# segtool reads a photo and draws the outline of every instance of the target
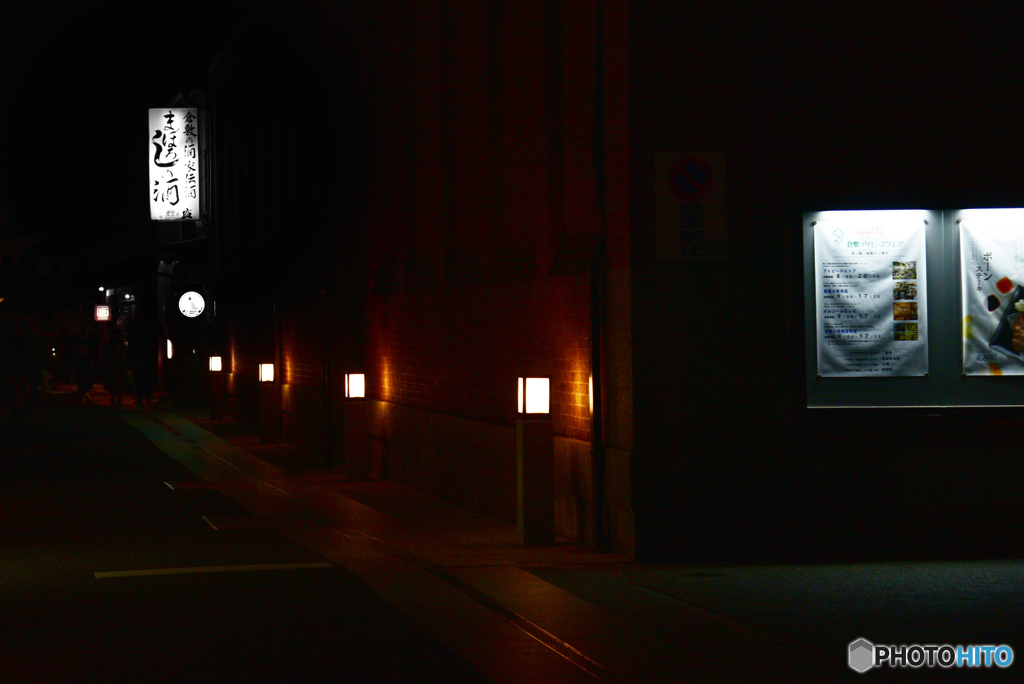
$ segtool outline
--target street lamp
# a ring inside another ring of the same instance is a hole
[[[272,383],[274,380],[274,363],[264,363],[259,365],[259,382]]]
[[[345,395],[346,399],[361,399],[365,398],[365,374],[353,374],[345,373]]]
[[[550,410],[550,377],[518,377],[518,413],[516,423],[517,504],[517,527],[519,544],[525,546],[554,544],[554,466],[553,431]]]
[[[550,377],[518,377],[518,414],[521,416],[532,415],[542,416],[550,414]]]
[[[227,379],[225,375],[222,371],[222,356],[209,356],[209,371],[208,382],[210,406],[210,419],[215,420],[222,419],[224,415],[226,387]]]

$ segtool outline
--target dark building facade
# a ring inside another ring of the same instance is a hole
[[[257,364],[275,362],[279,371],[280,432],[284,439],[323,450],[327,464],[347,463],[344,373],[366,373],[369,450],[393,478],[509,521],[516,515],[515,379],[523,375],[551,376],[555,464],[555,525],[559,535],[633,555],[639,559],[753,559],[899,553],[906,534],[919,541],[908,554],[943,550],[942,524],[1010,524],[1021,517],[1014,475],[989,487],[932,464],[964,464],[956,420],[1012,420],[1012,410],[960,412],[919,409],[807,409],[801,211],[833,209],[1019,205],[1022,179],[1006,61],[989,35],[1006,29],[956,14],[850,9],[847,16],[804,8],[723,9],[672,3],[423,0],[268,7],[253,11],[194,89],[194,103],[210,111],[213,193],[206,251],[177,261],[208,289],[218,308],[194,333],[224,357],[229,411],[241,419],[261,421]],[[726,238],[714,251],[691,255],[666,251],[657,213],[658,158],[701,154],[721,161]],[[979,456],[970,462],[992,475],[1008,464],[999,456]],[[994,535],[974,551],[1008,552]],[[888,530],[866,540],[865,527]],[[905,448],[908,433],[921,448]]]

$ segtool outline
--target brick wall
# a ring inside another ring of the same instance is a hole
[[[522,374],[551,376],[553,425],[559,447],[559,529],[581,537],[590,481],[566,473],[589,472],[590,406],[591,291],[587,267],[602,228],[607,231],[608,263],[624,270],[628,305],[628,203],[625,10],[619,3],[605,3],[600,17],[595,3],[576,0],[513,3],[441,0],[418,3],[405,16],[377,13],[394,52],[397,100],[390,119],[383,119],[380,168],[392,179],[388,206],[374,207],[373,232],[369,235],[366,364],[371,396],[396,407],[393,420],[424,424],[389,428],[395,453],[420,453],[415,441],[427,428],[424,411],[509,427],[515,420],[515,377]],[[453,471],[444,455],[407,456],[393,476],[472,503],[471,494],[453,494],[452,482],[423,466],[424,458],[445,473]],[[615,432],[621,449],[631,449],[631,386],[620,360],[606,389],[606,400],[617,406],[609,415],[630,425]],[[490,490],[514,475],[507,453],[491,458],[495,470],[477,469],[474,481],[491,477]],[[628,355],[628,324],[604,355],[612,360]],[[614,503],[628,510],[628,481]]]
[[[222,278],[230,311],[225,328],[236,406],[248,406],[257,364],[269,354],[280,353],[285,437],[315,442],[323,405],[324,312],[319,288],[326,288],[331,399],[344,370],[366,370],[369,398],[380,403],[394,454],[413,454],[396,462],[395,476],[474,507],[496,500],[496,514],[509,517],[508,483],[514,480],[514,452],[491,453],[469,434],[507,434],[515,420],[516,376],[545,375],[552,377],[552,415],[558,448],[559,530],[579,538],[593,516],[590,471],[591,284],[588,269],[603,231],[607,235],[608,264],[625,272],[625,290],[599,294],[606,306],[628,300],[628,196],[624,10],[621,2],[461,0],[365,3],[357,9],[309,4],[287,7],[288,24],[320,45],[317,78],[339,105],[323,125],[301,110],[294,117],[309,131],[289,133],[275,159],[283,173],[272,185],[258,174],[243,115],[268,87],[281,88],[286,101],[303,102],[303,93],[262,79],[271,69],[256,39],[221,66],[222,159],[224,251],[232,256]],[[605,396],[620,449],[630,450],[632,416],[628,371],[628,329],[607,333]],[[362,112],[357,134],[367,142],[365,157],[337,155],[337,164],[361,179],[356,193],[341,174],[313,178],[314,158],[301,152],[352,122],[338,118],[349,109]],[[300,206],[324,205],[323,214],[294,216],[286,201],[267,216],[257,201],[276,192]],[[426,453],[419,443],[443,415],[459,433]],[[304,250],[266,237],[275,233],[299,235],[312,231]],[[336,81],[355,57],[361,74],[350,91]],[[268,248],[274,253],[273,273],[258,274]],[[628,492],[614,501],[628,509]]]

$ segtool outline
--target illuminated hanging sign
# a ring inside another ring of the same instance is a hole
[[[190,318],[198,317],[203,311],[205,307],[205,300],[198,292],[190,291],[182,295],[179,300],[178,307],[182,314]]]
[[[175,221],[198,220],[200,216],[199,122],[197,108],[164,108],[149,110],[149,143],[148,154],[149,162],[151,219],[161,221]]]
[[[111,316],[110,313],[110,307],[107,305],[95,305],[94,320],[98,322],[109,321]]]

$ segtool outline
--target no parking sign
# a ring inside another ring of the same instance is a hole
[[[656,181],[655,244],[656,258],[660,260],[705,259],[720,259],[726,257],[727,239],[726,194],[725,181],[726,173],[725,154],[690,153],[686,154],[657,154],[655,160]]]

